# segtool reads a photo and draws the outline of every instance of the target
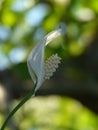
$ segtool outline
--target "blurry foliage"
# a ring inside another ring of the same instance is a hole
[[[98,20],[98,8],[97,10],[98,1],[96,0],[92,1],[92,0],[89,1],[89,4],[87,0],[78,1],[80,0],[48,0],[44,1],[36,0],[3,0],[1,1],[0,14],[0,59],[2,62],[0,66],[1,70],[9,67],[17,63],[23,62],[26,60],[27,56],[36,43],[43,38],[45,34],[52,30],[61,22],[62,22],[66,23],[67,27],[67,34],[63,40],[61,45],[60,42],[56,45],[49,45],[48,51],[46,51],[46,56],[52,49],[54,53],[55,50],[59,52],[63,59],[65,59],[68,57],[73,56],[77,56],[82,54],[86,48],[91,42],[93,38],[96,31]],[[64,49],[60,51],[60,47]]]
[[[20,130],[83,130],[97,130],[98,125],[97,116],[84,107],[78,102],[70,98],[66,98],[66,99],[62,97],[62,98],[58,96],[51,96],[49,97],[44,98],[40,97],[34,98],[30,100],[18,111],[14,117],[14,120]],[[15,100],[14,105],[18,103],[18,101],[16,101]]]
[[[98,25],[98,0],[41,0],[1,0],[0,3],[0,70],[3,70],[7,68],[11,68],[16,74],[24,80],[28,78],[28,74],[26,66],[26,60],[29,53],[39,40],[41,40],[46,34],[54,29],[60,22],[64,22],[67,26],[67,35],[63,39],[61,38],[57,40],[50,44],[46,49],[46,57],[53,53],[57,52],[61,56],[64,61],[72,56],[75,57],[81,55],[90,44],[93,39],[97,29]],[[18,112],[14,118],[17,124],[21,130],[26,130],[30,128],[29,130],[59,130],[97,130],[97,123],[98,125],[97,119],[98,117],[79,104],[79,103],[71,99],[67,99],[58,97],[50,97],[45,99],[41,98],[35,98],[31,100]],[[67,70],[68,75],[75,75],[75,71]],[[3,116],[0,112],[0,126],[3,120]],[[76,75],[78,78],[79,74]]]

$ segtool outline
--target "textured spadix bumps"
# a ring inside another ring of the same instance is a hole
[[[45,77],[43,78],[47,79],[51,79],[50,78],[56,70],[57,69],[61,59],[57,54],[50,56],[46,61],[44,66],[45,68]]]

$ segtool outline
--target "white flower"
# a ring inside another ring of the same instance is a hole
[[[51,32],[43,38],[44,39],[40,41],[42,42],[39,42],[31,52],[27,60],[27,64],[30,75],[34,83],[35,85],[36,83],[35,92],[40,88],[40,87],[44,81],[45,79],[49,79],[50,77],[56,69],[57,68],[59,63],[60,63],[60,59],[57,55],[57,54],[49,58],[46,62],[45,64],[44,59],[45,46],[53,40],[58,37],[62,35],[62,33],[63,35],[65,31],[65,27],[63,24],[60,26],[62,27],[56,30]],[[50,64],[52,65],[52,66],[49,67]],[[49,65],[49,61],[50,63]],[[52,62],[53,61],[55,62]]]

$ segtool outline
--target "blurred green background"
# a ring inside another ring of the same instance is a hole
[[[15,115],[12,120],[10,120],[6,130],[97,130],[98,128],[98,67],[98,0],[33,0],[0,0],[0,127],[8,114],[17,103],[29,92],[33,85],[27,69],[27,65],[26,61],[28,56],[30,52],[37,43],[49,32],[55,29],[62,22],[66,24],[67,30],[67,34],[61,38],[54,41],[46,47],[45,58],[49,57],[51,54],[58,53],[61,58],[62,58],[62,62],[59,68],[50,81],[46,81],[37,93],[36,96],[29,100]]]

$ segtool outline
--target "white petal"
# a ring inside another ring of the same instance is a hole
[[[45,46],[44,45],[46,44],[44,43],[45,41],[42,43],[37,44],[37,45],[31,52],[27,60],[28,69],[32,79],[34,82],[34,83],[38,82],[38,84],[42,84],[44,76],[44,48]]]

